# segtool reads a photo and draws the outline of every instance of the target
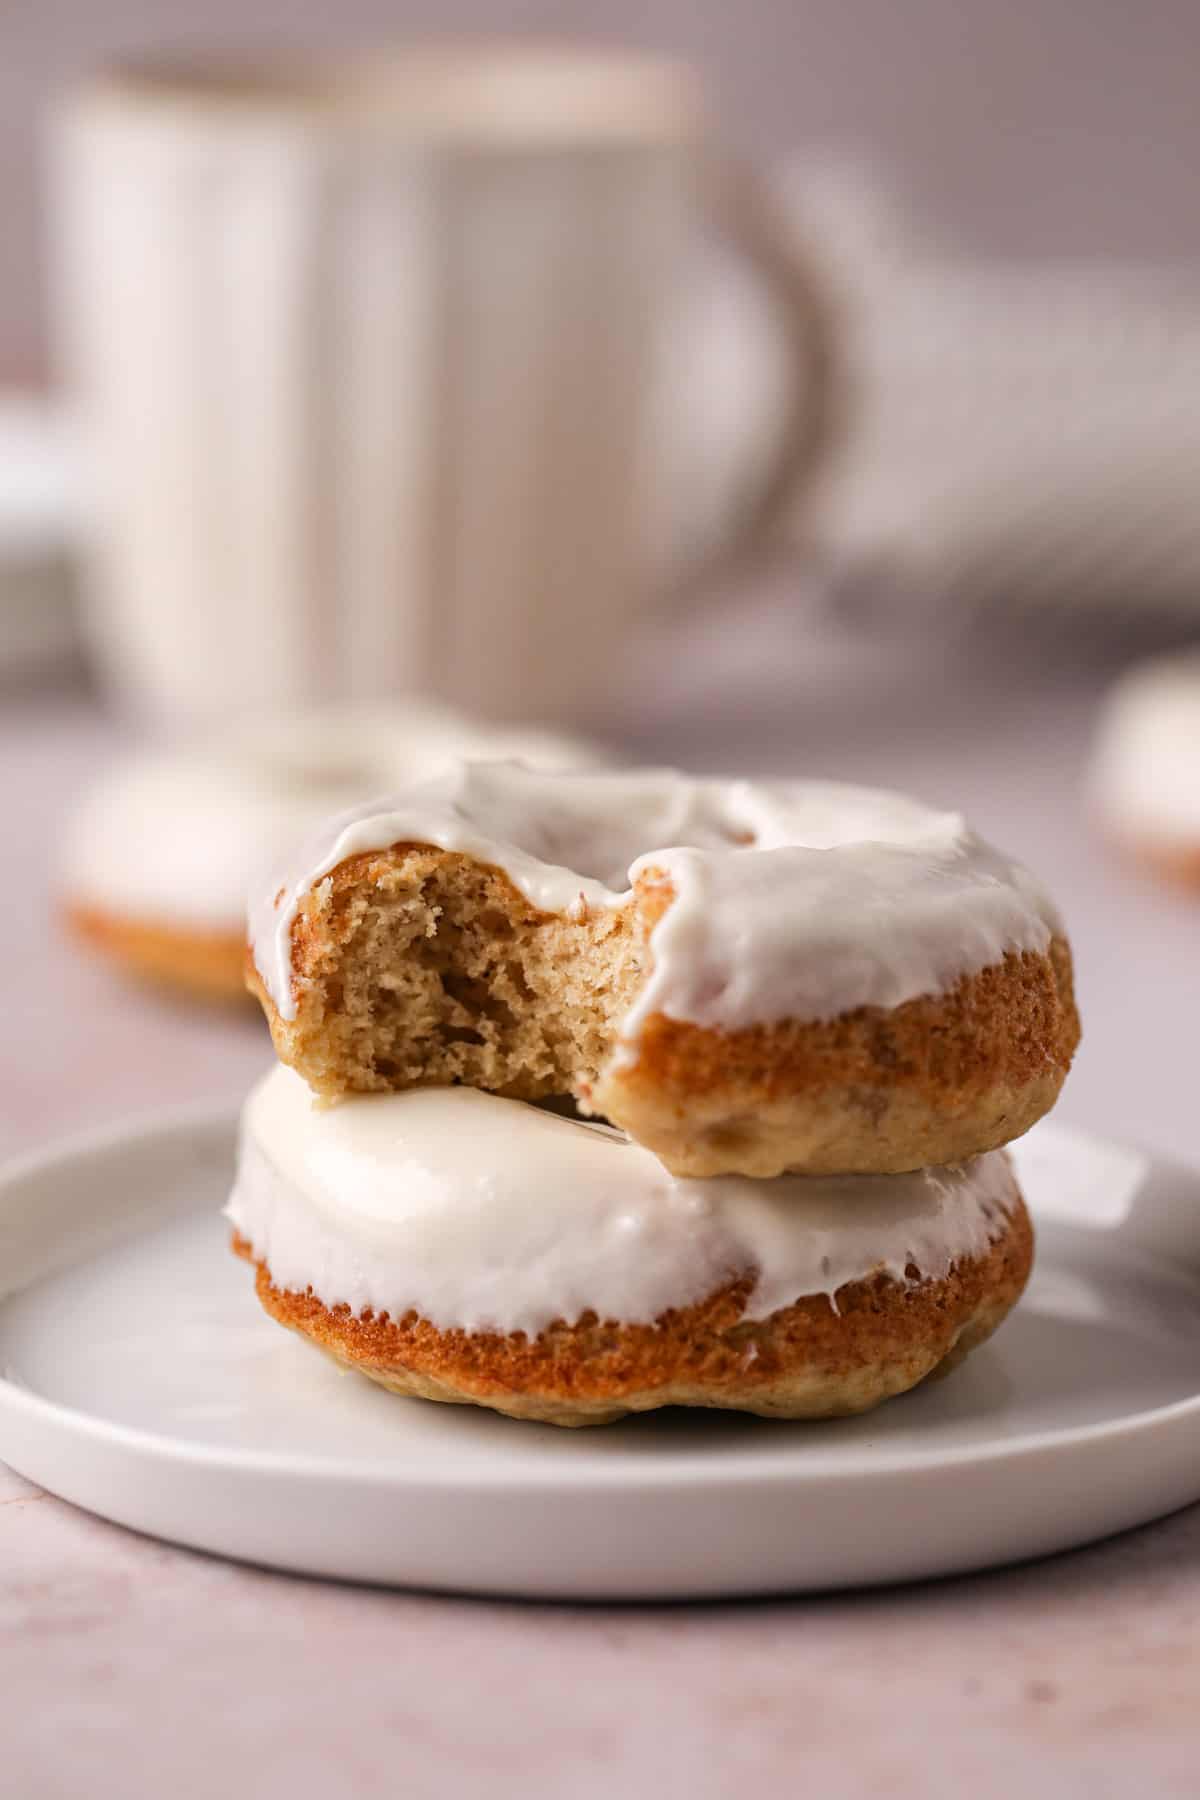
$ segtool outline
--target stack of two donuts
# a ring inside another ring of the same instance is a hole
[[[807,1419],[859,1412],[951,1366],[997,1327],[1022,1293],[1033,1259],[1031,1226],[1003,1146],[1053,1106],[1079,1037],[1068,947],[1052,902],[1028,872],[972,835],[959,817],[893,794],[812,781],[770,784],[691,779],[667,770],[551,775],[508,764],[466,764],[331,822],[300,848],[252,908],[248,980],[266,1010],[281,1063],[249,1097],[231,1206],[235,1250],[257,1266],[257,1295],[271,1316],[390,1390],[573,1426],[676,1403]]]

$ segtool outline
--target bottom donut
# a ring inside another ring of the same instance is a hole
[[[245,1109],[238,1177],[229,1207],[235,1252],[257,1265],[257,1294],[266,1312],[346,1366],[399,1394],[490,1408],[513,1417],[581,1427],[664,1406],[727,1408],[780,1418],[815,1419],[862,1412],[952,1367],[993,1332],[1018,1300],[1032,1267],[1033,1230],[1004,1152],[992,1152],[958,1168],[887,1177],[677,1180],[617,1133],[463,1088],[361,1098],[316,1108],[298,1076],[278,1068],[253,1093]]]

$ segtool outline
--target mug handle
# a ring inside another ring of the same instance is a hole
[[[842,421],[841,380],[834,307],[795,230],[781,217],[778,205],[759,175],[723,154],[709,161],[703,172],[710,211],[718,228],[756,271],[772,307],[776,327],[788,358],[788,406],[778,441],[764,471],[737,506],[721,545],[705,552],[671,584],[678,598],[729,579],[764,549],[839,439]]]

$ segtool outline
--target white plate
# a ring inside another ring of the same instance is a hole
[[[395,1397],[335,1367],[259,1313],[247,1268],[229,1254],[219,1209],[231,1173],[233,1121],[191,1115],[23,1162],[0,1181],[0,1457],[53,1492],[121,1523],[186,1545],[307,1573],[465,1591],[572,1597],[682,1597],[861,1584],[949,1573],[1064,1548],[1159,1516],[1200,1496],[1200,1176],[1045,1125],[1016,1149],[1040,1230],[1039,1267],[1025,1302],[997,1339],[951,1377],[855,1420],[798,1426],[721,1414],[658,1414],[579,1434]]]

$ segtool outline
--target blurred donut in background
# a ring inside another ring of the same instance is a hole
[[[1093,807],[1109,839],[1161,877],[1200,893],[1200,651],[1187,651],[1138,664],[1120,679],[1105,703],[1094,752],[1090,780]]]
[[[255,717],[185,746],[132,753],[103,774],[87,792],[66,825],[60,865],[61,916],[75,938],[125,971],[197,1000],[242,1002],[246,998],[243,975],[246,895],[255,876],[321,819],[462,757],[481,760],[515,758],[550,770],[586,766],[602,761],[601,752],[580,740],[536,729],[494,728],[428,701],[403,701],[390,708]]]

